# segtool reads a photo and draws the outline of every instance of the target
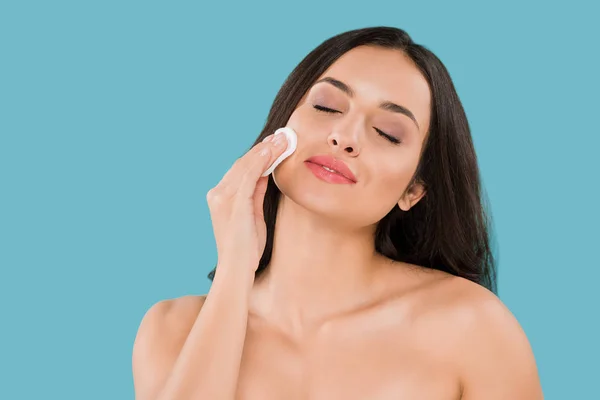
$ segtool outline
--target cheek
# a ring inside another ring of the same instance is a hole
[[[301,109],[297,109],[290,116],[286,125],[291,127],[293,128],[297,127],[301,119],[299,118],[300,110]]]
[[[287,121],[286,126],[291,127],[297,133],[297,148],[296,153],[303,153],[307,149],[313,149],[323,138],[321,133],[324,132],[323,127],[319,125],[319,122],[310,114],[310,110],[307,110],[303,107],[295,110]]]
[[[297,137],[297,144],[296,151],[283,161],[274,171],[273,176],[275,183],[279,186],[279,180],[284,181],[290,177],[291,180],[299,171],[300,168],[306,168],[303,163],[305,159],[312,155],[314,144],[317,139],[313,133],[318,131],[315,127],[310,125],[310,116],[306,116],[306,111],[301,107],[293,112],[285,125],[295,130]],[[279,189],[283,192],[282,188]]]
[[[411,165],[405,164],[399,164],[397,156],[395,159],[390,161],[382,160],[374,171],[373,178],[377,193],[375,195],[393,203],[399,200],[409,181],[412,176],[413,170]]]
[[[287,125],[291,127],[296,130],[299,135],[308,132],[312,128],[314,129],[315,122],[315,118],[310,114],[311,110],[309,110],[306,106],[302,106],[294,111],[288,120]]]

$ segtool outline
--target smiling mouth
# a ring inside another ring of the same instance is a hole
[[[306,161],[306,164],[313,173],[320,179],[330,183],[345,184],[353,184],[356,182],[337,171],[330,168],[314,162]]]
[[[348,179],[345,175],[342,174],[338,171],[332,169],[320,164],[311,162],[309,161],[311,163],[315,165],[317,165],[328,171],[339,175],[344,177]]]
[[[328,171],[339,174],[340,176],[341,174],[339,172],[329,168],[325,166],[321,165],[321,167]]]

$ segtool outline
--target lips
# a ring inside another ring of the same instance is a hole
[[[320,155],[314,156],[305,161],[322,166],[329,169],[338,174],[354,182],[357,181],[355,176],[348,166],[342,161],[330,155]]]

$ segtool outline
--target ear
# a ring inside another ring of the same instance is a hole
[[[398,205],[403,211],[407,211],[421,200],[426,193],[425,186],[421,181],[417,181],[408,189],[399,201]]]

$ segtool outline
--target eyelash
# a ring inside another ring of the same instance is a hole
[[[394,144],[400,144],[400,140],[390,135],[389,135],[382,131],[377,128],[374,128],[379,134],[380,135],[388,140]],[[313,105],[313,107],[316,111],[320,112],[331,113],[339,113],[339,111],[318,105]]]

